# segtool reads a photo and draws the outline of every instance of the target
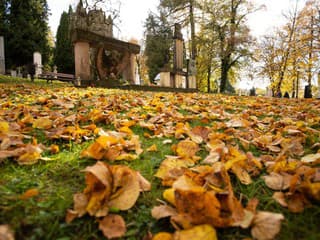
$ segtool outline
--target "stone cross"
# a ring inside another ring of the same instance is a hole
[[[4,37],[2,36],[0,36],[0,74],[5,74],[5,57],[4,42]]]
[[[33,55],[33,62],[35,66],[35,75],[38,76],[40,74],[42,74],[42,57],[41,53],[37,52],[34,52]]]

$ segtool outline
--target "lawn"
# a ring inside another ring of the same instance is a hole
[[[151,190],[140,192],[137,199],[131,200],[131,183],[126,174],[122,183],[113,193],[124,196],[135,203],[126,208],[109,206],[108,214],[121,216],[125,222],[126,231],[121,239],[150,239],[160,232],[174,233],[174,239],[190,239],[181,228],[194,229],[193,226],[204,226],[216,229],[218,239],[320,239],[320,101],[309,99],[287,99],[218,95],[198,93],[158,93],[89,88],[77,88],[65,83],[48,84],[40,79],[32,83],[25,80],[0,76],[0,225],[9,225],[16,239],[106,239],[99,227],[104,216],[97,216],[103,201],[91,200],[96,196],[101,197],[100,189],[107,187],[97,180],[99,174],[87,169],[102,162],[108,165],[104,171],[111,171],[114,180],[117,176],[115,168],[119,165],[134,177],[138,171],[150,184]],[[77,192],[86,196],[94,206],[86,207],[86,212],[78,215],[73,221],[66,221],[67,212],[74,208],[74,196]],[[160,214],[151,211],[157,206],[163,210]],[[164,214],[164,210],[170,209],[170,214]],[[127,191],[119,193],[119,187]],[[104,195],[103,200],[107,204],[108,199]]]

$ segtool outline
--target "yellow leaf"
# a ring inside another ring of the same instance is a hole
[[[105,135],[101,136],[95,141],[100,144],[102,148],[106,149],[110,147],[110,146],[118,143],[119,141],[118,139],[112,136],[108,136]]]
[[[175,197],[174,190],[175,192],[174,188],[170,188],[165,190],[164,190],[163,194],[163,198],[167,201],[174,206],[175,206]]]
[[[154,144],[148,148],[147,151],[148,152],[157,152],[158,150],[156,145]]]
[[[132,135],[133,133],[133,132],[129,127],[125,126],[124,126],[120,128],[119,131],[120,132],[125,133],[129,135]]]
[[[9,123],[4,121],[0,121],[0,133],[7,133],[9,130]]]
[[[159,232],[161,233],[157,233],[152,239],[153,240],[174,240],[173,238],[173,234],[172,234],[165,232]]]
[[[186,159],[192,159],[192,157],[194,157],[199,150],[199,148],[198,144],[192,141],[188,140],[185,140],[178,143],[176,151],[178,155],[179,156]]]
[[[45,117],[46,118],[40,118],[36,119],[33,123],[33,128],[42,129],[48,129],[52,128],[53,122],[49,118]]]
[[[117,159],[114,160],[118,160],[121,161],[121,160],[128,161],[132,161],[137,159],[138,157],[137,155],[125,153],[123,154],[122,154],[115,158]]]
[[[196,226],[190,229],[178,231],[174,233],[174,240],[217,240],[216,230],[211,226],[207,224],[203,225]]]

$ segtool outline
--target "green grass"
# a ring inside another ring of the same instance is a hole
[[[58,154],[52,155],[46,152],[44,156],[51,157],[53,161],[43,161],[31,166],[20,166],[10,158],[0,163],[0,224],[8,224],[14,229],[16,239],[56,239],[60,240],[83,239],[105,239],[98,229],[98,222],[93,218],[87,215],[68,224],[65,221],[66,210],[73,207],[73,194],[82,191],[85,186],[83,168],[95,164],[95,160],[80,158],[80,154],[92,141],[83,141],[78,143],[60,140],[47,140],[43,130],[32,130],[29,134],[45,145],[58,144],[61,150]],[[162,161],[169,155],[173,155],[171,145],[176,144],[180,141],[171,137],[172,144],[162,144],[166,137],[158,138],[145,138],[143,134],[151,131],[136,126],[131,128],[135,134],[139,135],[142,148],[146,149],[155,143],[159,152],[143,152],[138,160],[127,162],[116,162],[111,164],[124,164],[140,172],[152,184],[152,190],[141,194],[136,204],[132,209],[120,213],[125,219],[128,231],[122,239],[131,240],[141,240],[150,230],[153,234],[162,231],[174,231],[168,219],[164,219],[157,221],[151,217],[151,209],[159,204],[158,199],[162,199],[163,187],[160,180],[154,177],[154,175]],[[282,225],[282,229],[276,239],[282,240],[301,239],[315,240],[320,238],[320,208],[319,203],[315,203],[301,214],[294,214],[279,206],[272,198],[273,193],[259,176],[255,177],[252,185],[244,186],[232,175],[233,186],[237,197],[243,199],[244,203],[255,196],[260,200],[259,210],[283,213],[286,218]],[[37,106],[33,101],[34,92],[28,90],[29,88],[40,91],[50,97],[54,88],[54,94],[71,95],[81,98],[81,104],[79,102],[75,109],[82,109],[81,105],[88,101],[90,102],[91,90],[79,89],[72,93],[64,93],[64,88],[71,85],[64,83],[56,82],[49,84],[42,80],[37,80],[32,84],[30,80],[14,79],[0,76],[0,84],[5,84],[7,97],[13,103]],[[250,230],[245,230],[238,228],[217,229],[219,239],[233,240],[246,238],[250,238]],[[250,98],[239,98],[239,106],[234,108],[229,103],[227,113],[242,115],[244,103]],[[131,109],[125,106],[119,107],[115,102],[109,109],[120,112],[119,116],[125,119],[127,114]],[[39,195],[25,200],[20,199],[21,194],[32,188],[39,189]],[[110,96],[110,99],[121,102],[114,90],[98,90],[102,97]],[[189,121],[190,126],[212,126],[213,122],[206,124],[202,122],[200,117],[196,116]],[[311,153],[315,151],[308,148],[319,141],[319,136],[308,136],[306,152]],[[96,124],[106,130],[114,130],[114,126],[110,123],[102,121]],[[251,144],[249,149],[256,156],[263,154],[261,150]],[[201,144],[201,150],[197,155],[204,159],[208,153]],[[192,115],[191,111],[184,109],[179,109],[180,113],[186,116]],[[274,116],[268,113],[261,113],[258,118],[262,120],[264,116]],[[148,113],[140,106],[136,110],[142,114]],[[126,102],[124,96],[128,92],[121,92],[122,102]],[[204,106],[211,103],[206,100],[198,103]],[[173,100],[177,103],[184,102],[180,97]],[[276,107],[270,106],[270,111],[277,113]],[[195,95],[194,102],[201,98]],[[93,106],[88,106],[86,111],[91,110]],[[107,106],[111,103],[106,101],[103,105]],[[93,101],[97,101],[98,96],[94,96]],[[9,104],[2,107],[12,108]],[[88,124],[91,122],[84,122],[80,125]],[[144,94],[138,93],[137,98]],[[224,104],[220,99],[217,103]],[[254,104],[252,100],[253,108],[257,108]],[[5,103],[0,100],[0,105]],[[68,114],[73,113],[66,110]]]

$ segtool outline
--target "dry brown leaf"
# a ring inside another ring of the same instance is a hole
[[[266,185],[270,188],[274,190],[280,191],[281,190],[287,190],[290,186],[290,184],[292,177],[291,175],[284,173],[278,174],[280,173],[271,172],[270,175],[265,176],[261,177],[265,180]]]
[[[282,192],[275,192],[272,197],[275,201],[277,201],[280,205],[284,207],[288,207],[288,205],[286,201],[285,194]]]
[[[131,208],[135,203],[139,196],[140,190],[139,178],[136,172],[125,166],[116,165],[110,167],[112,172],[113,180],[113,186],[112,195],[110,196],[110,200],[108,204],[111,207],[121,210],[127,210]]]
[[[14,239],[14,234],[9,225],[0,225],[0,240],[14,240],[15,238]]]
[[[252,180],[249,174],[241,165],[236,163],[237,164],[234,164],[231,168],[233,173],[235,174],[242,184],[247,185],[251,184],[252,182]]]
[[[309,202],[303,194],[298,192],[293,193],[295,194],[289,194],[287,197],[287,202],[289,211],[295,213],[299,213],[303,212],[306,205],[310,203]]]
[[[125,222],[121,216],[120,215],[110,214],[109,215],[105,217],[100,221],[99,222],[99,228],[103,233],[103,235],[109,239],[118,238],[122,237],[125,235],[126,231],[126,226]]]
[[[251,230],[251,233],[254,238],[258,240],[273,240],[278,233],[280,232],[281,226],[281,221],[283,221],[285,217],[281,214],[273,213],[269,212],[259,211],[254,218],[253,222],[253,226]]]
[[[301,161],[305,163],[311,163],[316,164],[320,162],[320,153],[315,153],[317,154],[310,154],[305,156],[301,158]]]
[[[141,175],[140,172],[136,172],[137,174],[138,179],[140,188],[140,191],[149,191],[151,190],[151,186],[150,182]]]
[[[153,208],[151,212],[152,217],[158,220],[159,219],[173,216],[178,214],[178,213],[175,208],[171,207],[167,205],[161,205]]]

